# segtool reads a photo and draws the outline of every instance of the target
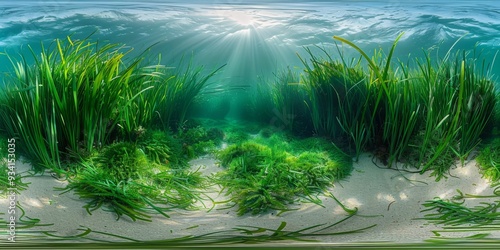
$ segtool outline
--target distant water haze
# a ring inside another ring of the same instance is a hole
[[[395,56],[404,62],[410,56],[423,56],[423,50],[439,46],[439,50],[433,50],[442,56],[458,39],[463,38],[456,44],[455,49],[476,49],[490,62],[500,47],[500,1],[394,1],[247,1],[230,0],[198,1],[119,1],[0,1],[0,50],[15,56],[19,53],[28,54],[28,43],[37,51],[42,40],[47,46],[54,38],[64,39],[68,34],[75,38],[83,38],[94,32],[93,38],[105,42],[122,43],[135,49],[131,56],[138,55],[150,46],[154,44],[147,56],[151,63],[158,63],[157,55],[161,53],[161,63],[174,67],[183,55],[188,60],[192,55],[195,65],[203,65],[208,71],[227,63],[227,66],[211,80],[224,86],[253,86],[259,81],[271,79],[276,72],[291,67],[300,71],[303,67],[296,54],[307,58],[304,47],[320,46],[333,54],[336,54],[334,35],[349,39],[371,54],[377,48],[389,49],[396,36],[401,32],[405,33],[398,45]],[[0,72],[10,71],[7,57],[0,56]],[[348,57],[359,55],[345,46],[345,52]],[[494,74],[500,75],[500,62],[494,66]]]

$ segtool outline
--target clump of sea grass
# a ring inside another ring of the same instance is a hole
[[[484,177],[490,180],[494,183],[500,181],[500,139],[497,138],[490,142],[484,145],[476,159],[477,163],[482,171]]]
[[[227,194],[231,196],[231,201],[238,205],[238,214],[241,215],[249,212],[255,214],[264,212],[271,209],[285,211],[289,210],[288,205],[300,198],[320,204],[321,202],[315,197],[332,185],[334,180],[344,177],[350,173],[352,165],[351,159],[336,148],[324,147],[299,151],[286,151],[291,147],[281,138],[278,144],[273,138],[250,140],[231,145],[217,154],[220,164],[227,169],[219,175],[217,180],[225,189]]]

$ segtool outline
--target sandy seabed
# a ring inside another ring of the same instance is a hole
[[[116,221],[116,214],[99,209],[89,215],[83,207],[86,203],[71,192],[61,194],[54,187],[64,187],[67,183],[56,179],[46,174],[23,178],[23,182],[30,182],[28,189],[21,192],[17,198],[29,218],[39,218],[41,224],[54,223],[50,226],[36,227],[29,230],[51,231],[55,234],[63,236],[77,235],[83,232],[77,229],[88,227],[95,231],[107,232],[126,237],[144,241],[167,239],[189,235],[199,235],[216,231],[222,231],[241,226],[252,226],[275,229],[283,222],[287,223],[285,230],[292,231],[320,224],[332,224],[346,217],[347,214],[332,197],[320,196],[324,207],[309,203],[303,203],[295,210],[277,215],[276,210],[264,214],[237,216],[236,208],[224,209],[227,205],[217,205],[212,209],[212,202],[207,200],[204,207],[200,204],[200,209],[191,211],[175,210],[169,212],[170,219],[159,215],[153,215],[152,222],[138,221],[134,222],[125,216]],[[413,243],[422,242],[435,236],[432,231],[440,228],[423,220],[415,220],[424,216],[422,203],[437,197],[448,199],[457,194],[457,189],[468,194],[490,195],[493,191],[487,181],[482,179],[475,161],[470,161],[466,165],[452,168],[448,177],[437,182],[428,174],[418,174],[379,168],[374,164],[370,155],[364,153],[355,165],[351,176],[337,182],[330,190],[333,195],[347,207],[352,209],[357,208],[358,214],[327,230],[323,233],[346,231],[375,226],[354,234],[344,234],[329,236],[311,237],[321,243],[351,243],[374,242]],[[206,156],[190,162],[193,169],[199,168],[204,175],[222,170],[213,158]],[[216,201],[222,201],[228,198],[216,190],[207,194]],[[123,241],[123,239],[102,235],[89,235],[90,237],[112,241]],[[17,168],[18,173],[29,170],[30,165],[18,163]],[[0,199],[0,205],[7,210],[8,199]],[[492,231],[491,237],[500,238],[500,231]],[[471,207],[475,201],[471,199],[466,204]],[[457,234],[450,234],[449,237],[462,237]],[[461,236],[474,234],[469,232]]]

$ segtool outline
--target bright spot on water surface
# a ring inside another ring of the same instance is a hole
[[[255,22],[254,18],[247,13],[243,11],[225,10],[226,11],[223,10],[221,14],[222,15],[226,16],[229,19],[244,27],[253,26]]]

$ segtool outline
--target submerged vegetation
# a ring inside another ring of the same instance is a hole
[[[75,176],[69,179],[69,184],[63,189],[63,193],[73,190],[81,198],[91,200],[84,206],[89,214],[104,205],[116,214],[118,220],[123,214],[134,220],[140,220],[151,221],[149,213],[156,212],[168,217],[166,212],[173,208],[189,208],[197,201],[201,199],[201,190],[205,185],[205,181],[197,171],[171,169],[164,164],[157,164],[148,160],[145,154],[135,145],[127,143],[120,143],[107,147],[91,161],[86,162],[76,171]]]
[[[257,86],[257,90],[252,99],[254,112],[260,114],[256,120],[260,122],[267,123],[276,128],[289,131],[296,135],[304,137],[313,135],[313,125],[311,121],[309,111],[304,102],[307,96],[306,92],[299,83],[299,75],[288,67],[287,69],[277,73],[274,81],[260,82]]]
[[[357,58],[349,59],[344,55],[343,48],[337,45],[338,60],[322,48],[325,58],[315,56],[310,49],[305,48],[310,57],[309,61],[301,58],[305,69],[298,82],[292,77],[284,78],[276,77],[275,86],[289,85],[277,91],[270,87],[267,91],[276,94],[274,107],[289,107],[285,114],[295,118],[292,123],[313,124],[313,133],[328,137],[337,145],[358,159],[360,153],[368,150],[373,152],[383,164],[392,167],[398,162],[418,168],[423,172],[431,170],[437,179],[442,178],[456,158],[463,163],[487,134],[487,128],[492,126],[492,118],[497,101],[495,86],[490,69],[486,67],[487,63],[475,57],[476,53],[460,51],[453,54],[451,48],[443,59],[431,60],[430,52],[426,52],[423,59],[416,58],[407,62],[394,62],[392,57],[402,33],[395,41],[388,54],[379,49],[371,57],[357,45],[345,39],[338,37],[333,38],[352,48],[361,55]],[[297,116],[295,110],[303,110],[306,107],[311,116]],[[283,127],[289,131],[294,132],[292,126]],[[410,158],[403,159],[402,155],[410,155]]]
[[[483,172],[483,176],[490,180],[494,183],[500,182],[500,139],[496,138],[491,142],[485,145],[483,149],[480,152],[476,159],[478,164]]]
[[[496,125],[489,128],[491,131],[492,136],[487,140],[480,146],[480,151],[477,157],[476,156],[476,161],[482,172],[484,177],[488,179],[495,185],[500,181],[500,121],[500,92],[497,96],[497,101],[496,110],[493,117],[493,120]]]
[[[484,173],[497,187],[500,177],[499,140],[495,139],[481,145],[484,138],[498,132],[500,119],[497,91],[487,64],[468,51],[452,53],[452,49],[442,58],[432,60],[430,51],[424,51],[424,57],[402,62],[392,58],[401,35],[396,38],[388,53],[379,48],[371,56],[351,41],[338,37],[333,39],[349,47],[336,46],[338,58],[320,47],[321,56],[306,48],[309,58],[300,58],[305,70],[300,74],[288,68],[276,74],[274,81],[259,83],[253,100],[254,120],[272,126],[222,127],[198,123],[189,117],[190,106],[198,98],[202,98],[210,79],[220,68],[204,74],[203,68],[194,68],[192,61],[174,68],[161,65],[147,65],[146,51],[135,58],[127,58],[131,51],[121,44],[102,44],[89,38],[78,40],[68,37],[64,40],[57,39],[38,53],[29,46],[31,56],[8,57],[14,67],[0,92],[0,134],[9,138],[19,138],[18,151],[37,171],[51,170],[68,181],[68,185],[58,190],[64,193],[72,191],[87,202],[84,207],[89,214],[102,207],[116,214],[118,220],[125,215],[132,220],[152,221],[152,213],[167,216],[172,209],[196,209],[195,203],[203,203],[206,188],[218,184],[230,199],[223,202],[230,207],[236,206],[237,215],[266,213],[271,210],[290,211],[303,201],[321,205],[320,195],[327,194],[335,181],[347,177],[352,171],[352,159],[358,159],[362,152],[370,151],[379,161],[390,168],[397,168],[399,163],[417,168],[420,172],[431,171],[438,180],[446,174],[452,164],[459,160],[463,165],[475,149],[480,149],[477,160]],[[498,223],[498,202],[470,208],[451,202],[437,199],[424,204],[428,211],[438,211],[425,217],[432,222],[456,226],[471,222],[476,227]],[[189,160],[211,153],[224,169],[209,179],[190,167]],[[0,165],[0,191],[6,191],[7,166],[2,158]],[[255,229],[275,232],[269,239],[287,239],[284,229],[286,222],[276,230]],[[231,107],[226,98],[219,105],[225,109],[217,117],[225,117]],[[343,49],[354,49],[360,56],[349,60]],[[300,232],[285,232],[293,237],[301,236]],[[252,230],[240,229],[248,234]],[[6,146],[0,144],[2,153]],[[19,180],[19,187],[26,187]]]
[[[421,219],[425,219],[429,222],[441,227],[441,229],[433,230],[436,239],[442,238],[451,233],[473,233],[472,237],[480,239],[484,238],[492,232],[500,230],[500,213],[498,210],[500,207],[500,196],[497,189],[500,188],[500,184],[496,181],[492,186],[494,189],[491,195],[482,195],[464,194],[459,189],[457,194],[448,200],[437,198],[422,203],[424,208],[421,212],[426,213]],[[471,203],[475,204],[473,207]]]
[[[22,179],[21,174],[15,171],[15,165],[11,165],[13,160],[18,160],[17,159],[14,153],[14,158],[8,157],[9,151],[8,152],[9,146],[8,148],[9,140],[1,136],[0,137],[0,198],[5,198],[12,194],[12,191],[18,193],[24,190],[28,187],[28,183],[23,182]]]
[[[289,209],[288,205],[294,202],[299,197],[314,203],[321,203],[317,196],[333,184],[334,180],[344,177],[349,174],[352,168],[352,162],[350,158],[327,142],[319,138],[312,138],[303,140],[297,140],[293,143],[316,144],[320,147],[305,149],[295,149],[281,136],[277,134],[267,139],[262,138],[236,143],[218,152],[217,156],[221,165],[228,170],[222,172],[217,180],[226,190],[226,194],[232,196],[231,201],[238,206],[238,214],[240,215],[251,212],[253,214],[261,213],[271,209],[285,211]]]
[[[68,179],[69,183],[63,190],[68,191],[73,190],[82,198],[90,200],[85,207],[89,213],[103,205],[109,206],[118,216],[127,215],[132,219],[149,220],[148,211],[153,210],[166,216],[167,207],[189,208],[201,196],[197,189],[205,187],[204,180],[198,172],[187,169],[189,159],[206,152],[213,138],[203,138],[191,129],[184,131],[178,128],[184,121],[190,105],[218,69],[203,76],[201,67],[194,69],[191,61],[183,72],[181,65],[176,70],[160,65],[146,66],[145,52],[136,58],[126,59],[131,50],[120,44],[102,44],[89,38],[77,40],[67,36],[66,40],[56,39],[48,48],[42,44],[40,53],[29,47],[31,58],[23,55],[18,59],[8,55],[15,72],[8,76],[0,94],[0,133],[9,138],[18,138],[17,150],[39,171],[49,169]]]
[[[101,148],[116,140],[134,141],[143,128],[158,126],[153,124],[154,120],[162,121],[160,127],[175,129],[184,119],[190,104],[217,69],[203,77],[200,68],[193,70],[189,64],[185,72],[176,72],[161,65],[146,66],[143,55],[131,60],[125,60],[126,55],[131,51],[118,44],[100,44],[89,39],[77,40],[68,37],[66,41],[57,39],[46,49],[42,44],[42,50],[39,55],[30,48],[34,65],[28,65],[28,59],[23,55],[19,61],[9,56],[14,68],[14,74],[7,81],[1,95],[0,115],[3,121],[0,129],[6,136],[19,138],[24,142],[18,147],[37,169],[58,169],[65,163],[61,161]]]
[[[95,160],[97,166],[102,169],[107,173],[109,173],[112,179],[118,181],[127,181],[130,179],[135,179],[139,177],[141,173],[145,172],[149,166],[146,155],[134,144],[126,142],[121,142],[105,147]]]

